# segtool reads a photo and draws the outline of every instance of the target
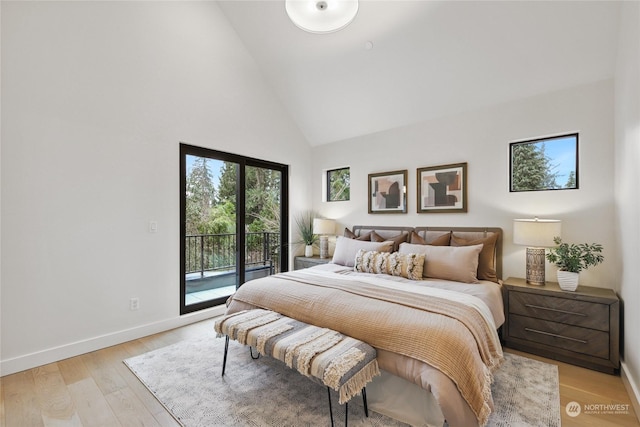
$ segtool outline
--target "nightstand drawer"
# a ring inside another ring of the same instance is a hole
[[[609,359],[609,334],[605,332],[558,323],[512,314],[509,318],[510,335],[517,338],[548,345],[604,359]]]
[[[564,298],[559,298],[522,292],[509,292],[509,313],[512,313],[535,318],[540,319],[604,331],[609,331],[610,327],[609,322],[610,315],[609,310],[609,305]]]

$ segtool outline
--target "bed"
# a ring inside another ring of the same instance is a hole
[[[500,228],[456,227],[406,227],[354,226],[337,239],[331,263],[245,282],[228,301],[227,314],[257,307],[276,311],[304,322],[332,329],[366,342],[376,348],[379,365],[383,373],[367,388],[371,409],[415,426],[442,426],[445,420],[451,426],[484,426],[493,408],[491,389],[492,374],[504,359],[497,331],[504,321],[500,282],[502,233]]]

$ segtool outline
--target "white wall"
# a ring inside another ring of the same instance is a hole
[[[512,219],[526,217],[557,218],[563,221],[562,237],[569,242],[597,242],[604,245],[605,264],[581,273],[581,284],[616,289],[619,275],[618,244],[614,228],[613,111],[613,82],[609,80],[454,116],[313,148],[313,206],[324,216],[337,219],[341,225],[337,230],[341,235],[341,227],[359,224],[371,225],[494,226],[504,229],[504,277],[525,275],[525,248],[512,244]],[[508,189],[509,145],[511,141],[570,132],[579,131],[579,152],[580,190],[509,193]],[[454,163],[468,162],[468,213],[438,214],[416,214],[416,168]],[[408,214],[367,214],[367,174],[372,173],[408,169]],[[321,185],[323,170],[346,165],[351,166],[351,200],[347,202],[322,202]],[[555,281],[555,268],[548,265],[547,277]]]
[[[2,194],[1,351],[2,375],[195,320],[200,315],[179,317],[179,141],[288,164],[291,172],[291,210],[309,206],[310,148],[260,75],[259,70],[214,2],[2,2],[2,133],[1,186]],[[129,297],[140,298],[140,311],[129,311]],[[158,234],[148,233],[148,221],[159,221]]]
[[[640,2],[624,2],[621,12],[621,20],[615,83],[615,168],[616,172],[615,189],[615,201],[617,209],[617,231],[620,236],[622,266],[620,279],[617,284],[617,288],[623,302],[625,333],[623,355],[625,372],[631,383],[636,399],[640,399],[640,337],[636,325],[640,324],[640,312],[637,308],[640,304],[640,265],[638,261],[638,251],[640,247],[640,109]]]

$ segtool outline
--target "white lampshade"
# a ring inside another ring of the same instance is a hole
[[[513,240],[514,244],[532,247],[551,247],[555,246],[553,238],[561,235],[561,221],[552,219],[514,219]]]
[[[352,22],[358,11],[358,0],[285,0],[285,8],[288,15],[292,22],[298,27],[308,32],[321,34],[335,32],[345,27]]]
[[[334,234],[335,230],[335,224],[334,220],[329,219],[325,219],[315,218],[313,221],[313,233],[319,235],[329,235]]]

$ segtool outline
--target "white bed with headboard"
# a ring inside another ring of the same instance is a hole
[[[413,425],[442,426],[445,419],[451,427],[484,425],[493,407],[490,391],[491,375],[503,359],[497,331],[504,321],[500,282],[502,233],[499,228],[459,227],[403,227],[355,226],[337,239],[332,262],[307,269],[267,277],[245,283],[229,300],[228,313],[258,307],[270,309],[305,322],[332,329],[369,343],[377,350],[378,363],[384,374],[366,388],[371,409]]]

